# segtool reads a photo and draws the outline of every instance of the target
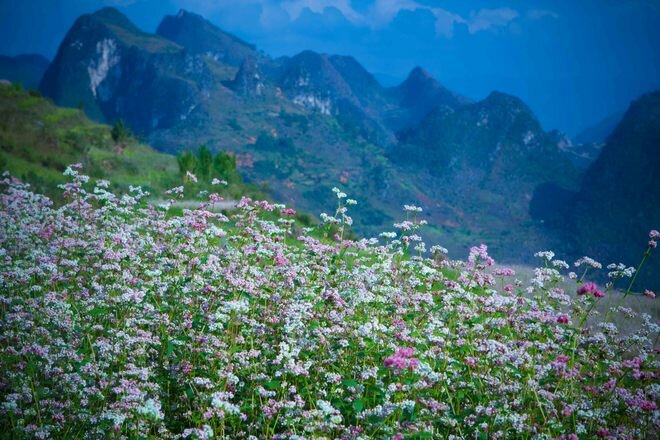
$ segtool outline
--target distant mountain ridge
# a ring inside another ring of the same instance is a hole
[[[608,137],[614,130],[624,116],[624,112],[616,112],[592,125],[582,130],[579,134],[575,136],[574,141],[579,144],[602,144],[606,142]]]
[[[568,191],[561,187],[542,187],[531,202],[535,217],[545,220],[551,230],[558,231],[566,236],[564,241],[574,248],[568,252],[583,252],[607,262],[622,261],[631,266],[639,261],[646,247],[646,240],[649,230],[660,228],[660,134],[660,90],[644,95],[632,102],[603,147],[599,156],[589,167],[583,176],[581,185],[577,191]],[[660,273],[657,269],[658,255],[652,255],[651,259],[656,268],[641,274],[640,281],[660,286]],[[561,203],[555,203],[553,209],[541,209],[548,206],[547,200],[561,200]]]
[[[192,53],[204,53],[226,64],[239,67],[245,58],[255,56],[256,52],[255,46],[248,44],[237,37],[221,30],[199,15],[182,10],[175,16],[166,15],[163,19],[157,29],[156,34],[177,43]]]
[[[25,54],[16,56],[4,56],[0,55],[0,80],[7,80],[13,83],[19,83],[25,88],[37,88],[41,79],[49,64],[49,60],[39,54]]]
[[[501,247],[521,240],[509,233],[520,228],[531,248],[542,243],[527,212],[534,187],[549,180],[577,189],[577,172],[563,152],[564,138],[556,133],[545,133],[529,108],[517,98],[497,92],[476,103],[445,88],[422,68],[415,68],[399,86],[384,87],[353,57],[305,52],[293,56],[273,59],[197,15],[185,11],[164,18],[156,34],[145,34],[115,9],[108,8],[80,17],[69,31],[41,84],[41,91],[60,105],[83,107],[90,116],[109,123],[121,118],[155,147],[170,153],[207,144],[210,148],[234,151],[243,174],[254,182],[265,184],[273,197],[314,213],[325,210],[332,186],[339,185],[359,201],[354,213],[366,234],[389,228],[393,220],[401,217],[401,205],[416,202],[428,208],[424,215],[439,227],[429,229],[426,236],[458,252],[478,240]],[[504,198],[507,207],[499,208]],[[477,204],[471,197],[484,201]]]

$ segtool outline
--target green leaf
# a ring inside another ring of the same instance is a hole
[[[361,412],[364,408],[364,403],[362,399],[358,399],[354,401],[353,402],[353,408],[357,414],[358,413]]]
[[[267,382],[264,386],[267,390],[272,391],[277,389],[280,387],[281,381],[276,380],[272,380],[272,381]]]
[[[95,317],[107,314],[108,311],[107,308],[101,307],[96,307],[91,310],[90,313],[91,316]]]

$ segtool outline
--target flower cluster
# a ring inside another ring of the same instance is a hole
[[[514,270],[496,268],[484,245],[473,248],[466,262],[446,259],[444,247],[434,246],[428,258],[416,229],[423,225],[417,207],[408,207],[406,220],[380,240],[348,240],[342,230],[350,225],[347,195],[336,189],[338,209],[323,225],[307,228],[297,225],[292,208],[243,198],[229,216],[211,211],[207,202],[194,209],[172,212],[151,205],[140,188],[122,196],[110,193],[106,182],[92,183],[73,166],[66,173],[70,180],[62,188],[66,202],[60,207],[7,174],[0,181],[0,423],[7,438],[151,438],[155,439],[452,438],[657,438],[660,426],[659,400],[658,326],[648,314],[636,314],[622,305],[612,310],[631,316],[636,328],[622,335],[610,319],[591,319],[603,290],[580,279],[579,295],[564,292],[566,264],[554,264],[552,252],[541,253],[544,264],[529,284],[516,280]],[[599,265],[585,258],[579,264],[594,270]],[[168,192],[173,199],[182,196],[181,187]],[[638,301],[652,301],[650,291]],[[608,298],[619,294],[607,289]],[[337,236],[326,234],[332,226]]]
[[[408,347],[408,348],[399,349],[392,355],[384,359],[384,365],[389,368],[393,368],[397,370],[407,370],[405,369],[414,370],[418,366],[419,362],[418,358],[413,357],[415,350],[416,349]]]
[[[604,297],[604,293],[600,290],[596,284],[592,282],[586,282],[580,286],[577,290],[577,295],[581,296],[582,295],[589,294],[596,298],[600,298]]]

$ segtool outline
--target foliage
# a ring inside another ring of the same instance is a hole
[[[115,123],[112,128],[111,132],[111,136],[114,142],[119,144],[124,143],[132,136],[130,129],[127,127],[122,119],[118,119]]]
[[[513,270],[494,266],[485,246],[473,247],[466,262],[447,260],[441,247],[433,246],[429,258],[419,235],[421,208],[406,206],[406,218],[378,240],[347,240],[353,222],[347,209],[356,204],[338,189],[335,214],[322,214],[323,225],[295,230],[294,211],[277,204],[243,198],[230,218],[208,210],[206,204],[174,215],[167,206],[149,207],[140,188],[121,198],[109,192],[107,182],[92,183],[73,166],[64,172],[71,180],[63,186],[67,203],[60,208],[7,175],[0,194],[0,369],[0,425],[8,437],[241,438],[567,438],[656,438],[658,433],[658,325],[649,317],[615,306],[603,317],[593,319],[602,301],[613,301],[615,292],[586,281],[600,264],[586,257],[575,263],[579,288],[574,294],[559,287],[569,266],[549,252],[538,253],[543,263],[527,286],[515,279]],[[620,335],[610,318],[623,312],[640,323],[633,335]],[[614,287],[637,272],[625,267],[612,267],[610,275]],[[660,234],[654,230],[642,266]],[[181,196],[182,187],[169,192],[173,200]]]
[[[196,154],[188,150],[182,152],[177,155],[177,162],[179,166],[179,173],[184,179],[188,178],[193,173],[195,181],[204,184],[209,184],[215,179],[221,180],[230,183],[241,184],[241,178],[238,172],[237,167],[236,157],[228,152],[219,151],[214,157],[206,145],[202,145],[198,149]]]
[[[230,184],[235,184],[240,182],[241,178],[237,170],[236,156],[226,152],[219,151],[213,159],[213,169],[217,175],[222,177]]]
[[[44,192],[60,203],[62,197],[56,185],[65,182],[62,173],[70,163],[84,163],[91,176],[109,180],[115,189],[128,190],[131,185],[139,185],[149,192],[157,193],[177,184],[177,167],[175,157],[160,153],[130,137],[124,139],[120,149],[112,136],[112,127],[92,122],[78,109],[57,107],[47,100],[18,86],[0,85],[0,151],[5,160],[0,172],[8,171],[35,186],[38,191]],[[127,133],[122,129],[118,133]]]

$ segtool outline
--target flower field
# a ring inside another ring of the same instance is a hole
[[[91,182],[73,166],[65,172],[71,180],[61,188],[68,203],[59,207],[6,174],[0,184],[0,437],[13,438],[293,438],[396,439],[449,438],[656,438],[660,427],[658,341],[659,328],[653,317],[620,306],[632,289],[637,270],[658,270],[645,264],[660,234],[653,230],[640,266],[611,265],[605,268],[588,257],[569,265],[548,252],[539,252],[539,267],[529,283],[518,282],[513,270],[496,266],[484,246],[473,247],[466,261],[451,261],[439,245],[427,249],[418,235],[420,207],[407,206],[395,228],[376,239],[348,240],[350,200],[336,190],[337,210],[318,226],[303,229],[294,219],[295,211],[280,205],[243,198],[229,217],[210,210],[205,205],[174,215],[166,205],[152,207],[139,187],[120,197],[108,191],[106,181]],[[635,333],[622,336],[612,321],[623,314],[637,323]],[[610,283],[592,283],[597,270],[609,272]],[[576,279],[578,288],[568,292],[559,287],[568,278]],[[173,200],[180,196],[181,188],[169,192]],[[597,316],[603,302],[611,307]],[[211,193],[209,203],[220,201]]]

